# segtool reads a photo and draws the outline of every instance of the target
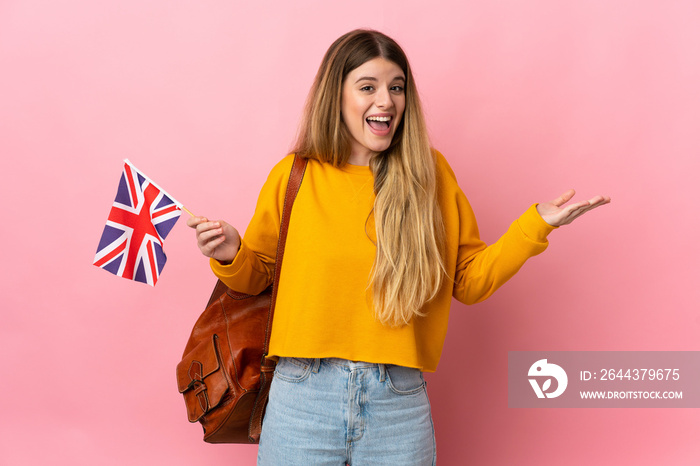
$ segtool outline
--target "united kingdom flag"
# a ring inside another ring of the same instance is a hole
[[[157,282],[166,261],[166,256],[163,251],[163,241],[179,218],[182,206],[129,162],[125,160],[123,171],[119,184],[118,191],[101,238],[93,264],[118,276],[148,284],[152,286]]]

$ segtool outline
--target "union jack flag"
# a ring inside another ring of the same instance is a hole
[[[93,264],[118,276],[145,283],[154,286],[163,269],[166,259],[163,249],[163,241],[179,218],[182,205],[154,183],[126,159],[119,184],[118,191],[101,238]]]

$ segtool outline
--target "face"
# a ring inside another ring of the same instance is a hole
[[[351,136],[351,154],[349,163],[359,165],[368,165],[370,157],[388,148],[404,113],[405,105],[405,75],[398,65],[383,58],[376,58],[366,62],[349,73],[345,78],[342,91],[341,109],[343,120]]]

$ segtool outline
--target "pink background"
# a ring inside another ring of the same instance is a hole
[[[201,428],[188,424],[173,373],[190,331],[215,281],[182,219],[165,242],[169,262],[156,288],[117,278],[90,265],[116,189],[123,158],[128,158],[195,213],[228,219],[244,230],[265,177],[293,140],[304,99],[324,51],[335,38],[355,27],[374,27],[396,38],[409,54],[425,105],[433,143],[447,156],[475,209],[484,239],[492,243],[531,202],[550,200],[571,186],[579,190],[579,198],[609,193],[614,203],[552,233],[550,250],[530,262],[505,288],[485,303],[468,308],[456,302],[439,372],[428,376],[441,465],[698,464],[700,417],[693,409],[508,409],[507,404],[507,352],[515,350],[698,350],[698,160],[700,9],[698,1],[593,0],[589,1],[261,1],[0,1],[0,148],[4,167],[2,184],[2,282],[0,463],[4,465],[128,465],[254,464],[256,446],[212,446],[201,442]]]

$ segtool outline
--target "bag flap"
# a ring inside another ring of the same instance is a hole
[[[211,339],[203,341],[187,354],[177,366],[176,373],[179,392],[184,396],[190,422],[195,422],[210,410],[218,405],[222,398],[229,388],[229,383],[220,362],[220,354],[217,335],[213,335]]]
[[[220,367],[217,344],[218,336],[214,334],[211,339],[203,341],[187,354],[177,366],[176,370],[179,392],[183,393],[189,389],[190,385],[193,380],[203,380],[218,370]]]

